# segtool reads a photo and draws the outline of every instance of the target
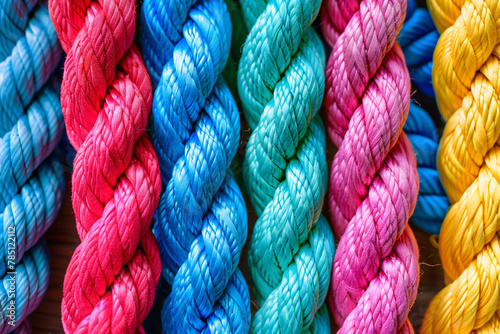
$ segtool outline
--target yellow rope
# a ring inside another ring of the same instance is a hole
[[[434,297],[424,318],[420,333],[500,333],[500,243],[499,239],[500,221],[500,112],[499,100],[500,86],[500,4],[498,0],[428,0],[429,9],[438,29],[442,34],[436,47],[434,57],[433,80],[440,112],[447,122],[438,154],[438,170],[452,205],[443,223],[439,240],[439,249],[448,285]]]

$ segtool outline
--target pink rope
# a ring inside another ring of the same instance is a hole
[[[157,158],[145,130],[152,101],[151,84],[138,49],[132,42],[135,29],[135,1],[125,0],[78,1],[52,0],[49,5],[51,17],[67,56],[61,92],[61,103],[69,138],[77,153],[74,164],[72,198],[78,232],[82,242],[75,251],[65,276],[62,309],[62,320],[66,332],[91,333],[128,333],[143,332],[141,324],[152,305],[161,267],[158,247],[149,226],[160,195],[161,183]]]
[[[395,40],[404,20],[406,0],[366,0],[359,2],[355,0],[329,0],[324,4],[322,17],[324,33],[333,50],[327,66],[325,102],[328,132],[335,145],[339,148],[332,165],[329,189],[329,199],[332,225],[340,240],[334,263],[329,301],[337,323],[341,326],[340,333],[399,333],[414,332],[406,316],[416,296],[419,277],[418,251],[415,239],[407,223],[414,209],[418,192],[418,179],[414,154],[410,143],[402,130],[409,108],[410,79],[401,50]]]

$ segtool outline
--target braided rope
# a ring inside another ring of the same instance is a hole
[[[167,333],[217,332],[247,333],[250,326],[251,314],[248,288],[241,273],[237,268],[241,252],[247,236],[247,221],[246,206],[229,167],[238,147],[240,132],[240,122],[238,110],[226,84],[219,77],[228,59],[231,37],[231,22],[226,6],[222,0],[177,1],[148,0],[143,3],[141,17],[143,22],[142,39],[146,65],[157,88],[154,95],[152,118],[152,139],[162,167],[162,180],[165,188],[155,215],[154,233],[158,240],[163,260],[163,275],[171,287],[171,292],[165,302],[162,313],[163,331]]]
[[[135,1],[88,1],[76,2],[61,0],[49,1],[50,15],[67,56],[61,92],[61,103],[69,139],[77,151],[72,179],[72,199],[79,235],[82,242],[75,251],[65,275],[62,308],[63,325],[66,332],[105,332],[128,333],[143,332],[142,323],[153,303],[155,290],[161,270],[159,251],[149,226],[160,195],[161,183],[158,163],[154,150],[145,130],[151,103],[151,84],[137,47],[132,42],[135,30]]]
[[[500,111],[498,95],[500,91],[500,7],[497,1],[474,0],[470,1],[429,1],[429,7],[437,28],[442,34],[438,42],[434,56],[433,80],[439,109],[446,123],[438,155],[438,171],[452,205],[443,223],[439,243],[440,253],[448,285],[434,297],[424,318],[421,331],[427,333],[496,333],[500,331],[500,246],[498,234],[500,227],[499,213],[500,197],[500,148],[498,144],[500,136]]]
[[[410,81],[403,54],[395,40],[403,21],[406,8],[406,1],[393,0],[381,2],[377,0],[352,1],[348,0],[331,0],[324,3],[323,25],[325,34],[334,46],[327,66],[325,104],[329,134],[338,150],[331,167],[329,195],[332,225],[340,240],[335,258],[329,299],[337,324],[341,327],[339,333],[373,332],[378,333],[402,333],[413,332],[407,316],[416,296],[419,276],[418,251],[415,239],[407,223],[415,206],[418,190],[418,181],[414,154],[408,139],[402,130],[409,108]]]
[[[46,4],[41,3],[31,18],[22,38],[18,40],[10,55],[0,63],[0,136],[4,136],[24,113],[34,96],[47,81],[57,65],[61,57],[62,50],[51,22]]]
[[[239,68],[239,90],[246,118],[253,131],[248,143],[244,168],[246,187],[253,206],[259,218],[255,225],[248,255],[248,262],[256,299],[260,308],[254,316],[251,333],[322,333],[331,331],[328,315],[323,304],[329,286],[334,250],[333,235],[321,213],[327,182],[327,169],[325,153],[325,136],[323,124],[318,113],[323,98],[325,56],[322,44],[313,29],[309,28],[319,11],[320,1],[244,0],[242,6],[245,21],[250,31],[244,46]]]
[[[403,128],[409,139],[416,155],[418,176],[420,182],[418,199],[411,219],[418,227],[431,234],[439,234],[442,223],[450,204],[448,198],[439,178],[436,160],[439,140],[435,124],[427,112],[413,103],[410,103],[409,114]]]
[[[4,61],[7,57],[11,55],[11,52],[17,42],[25,36],[25,32],[29,19],[29,15],[39,0],[0,0],[0,28],[0,39],[3,43],[0,43],[0,62]]]
[[[0,332],[31,333],[31,326],[27,317],[40,303],[48,288],[49,276],[48,252],[42,236],[55,219],[61,206],[64,184],[62,165],[55,156],[45,160],[54,149],[63,131],[63,120],[58,95],[58,84],[55,78],[48,83],[49,78],[60,58],[62,51],[50,19],[47,4],[43,2],[36,6],[36,1],[0,1],[0,62],[0,165],[0,238],[0,275],[3,284],[0,290],[0,300],[2,307],[0,314]]]
[[[422,91],[429,96],[435,96],[432,84],[432,57],[439,35],[434,25],[432,18],[429,13],[425,8],[417,8],[417,4],[416,0],[408,0],[407,12],[404,24],[398,36],[397,40],[405,56],[406,66],[408,67],[412,80],[419,88]]]

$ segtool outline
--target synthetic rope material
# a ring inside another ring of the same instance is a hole
[[[395,41],[404,19],[406,8],[406,0],[327,0],[323,7],[323,31],[332,48],[326,71],[326,88],[325,103],[328,132],[338,151],[332,163],[329,190],[329,199],[332,226],[340,240],[334,262],[329,302],[341,333],[413,333],[407,314],[416,297],[419,277],[418,248],[412,232],[407,223],[414,209],[418,192],[418,180],[415,157],[410,142],[402,130],[409,110],[410,79],[402,51]]]
[[[248,143],[244,165],[244,177],[249,196],[258,218],[253,233],[248,256],[248,262],[256,299],[260,308],[253,317],[251,333],[330,333],[330,324],[324,302],[330,281],[332,263],[334,252],[334,239],[328,224],[321,214],[327,183],[327,173],[324,126],[318,113],[323,99],[325,55],[321,41],[310,26],[319,12],[320,1],[298,0],[242,0],[242,7],[245,21],[250,31],[244,46],[238,73],[238,86],[247,122],[253,131]]]
[[[36,6],[37,1],[0,1],[0,174],[0,269],[0,278],[2,282],[0,293],[0,332],[31,333],[28,316],[41,302],[47,290],[49,281],[49,260],[47,248],[42,236],[54,221],[60,209],[65,185],[62,165],[55,156],[47,159],[59,141],[64,128],[57,79],[48,81],[61,56],[62,50],[50,20],[47,4],[42,1]]]
[[[450,204],[448,198],[439,178],[437,167],[437,155],[439,139],[436,127],[433,121],[427,112],[411,101],[408,116],[403,128],[409,139],[416,155],[418,176],[420,182],[418,199],[411,219],[418,227],[431,234],[439,234],[442,223]]]
[[[405,56],[405,60],[412,80],[418,87],[422,91],[429,96],[435,96],[432,84],[432,59],[435,47],[439,36],[428,10],[424,8],[417,8],[417,0],[408,0],[407,11],[405,21],[398,36],[397,41],[402,49]]]
[[[64,328],[67,333],[130,333],[143,332],[141,324],[152,306],[156,286],[161,270],[160,256],[157,244],[149,227],[161,192],[161,181],[158,163],[153,147],[145,131],[152,100],[151,83],[137,47],[132,42],[135,30],[135,1],[129,0],[76,1],[51,0],[49,4],[50,14],[62,45],[67,54],[61,91],[61,103],[69,139],[77,151],[72,178],[72,201],[81,243],[74,252],[65,276],[63,291],[62,318]]]
[[[438,170],[445,189],[452,205],[443,223],[439,240],[439,249],[448,285],[434,297],[426,313],[421,329],[421,333],[500,333],[500,244],[499,240],[500,222],[500,145],[500,109],[499,104],[500,82],[500,4],[495,0],[452,1],[448,0],[432,0],[428,4],[437,28],[442,34],[438,42],[434,55],[433,80],[439,109],[446,123],[438,154]]]
[[[172,289],[163,307],[162,322],[164,333],[199,333],[203,332],[222,333],[248,333],[251,317],[248,287],[237,266],[247,235],[247,214],[244,200],[229,168],[238,147],[240,136],[240,119],[236,104],[225,82],[220,76],[229,56],[232,29],[228,10],[223,0],[176,1],[158,0],[145,0],[141,15],[143,28],[141,41],[146,65],[157,88],[154,94],[151,122],[153,127],[152,138],[160,162],[164,189],[155,216],[154,233],[158,240],[163,260],[163,276]]]

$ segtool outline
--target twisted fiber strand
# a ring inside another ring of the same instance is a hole
[[[432,85],[432,57],[439,35],[435,27],[429,12],[424,8],[417,8],[416,0],[408,0],[406,19],[397,39],[399,44],[402,49],[405,56],[406,64],[409,70],[412,81],[417,85],[419,89],[429,96],[435,97],[435,94]]]
[[[67,56],[61,92],[61,103],[69,138],[77,153],[74,164],[72,199],[79,235],[82,241],[73,255],[65,276],[62,307],[62,318],[65,331],[82,333],[105,332],[130,333],[143,332],[142,323],[153,303],[155,288],[161,271],[159,251],[149,226],[160,195],[161,183],[159,168],[155,152],[145,130],[152,99],[150,81],[138,50],[132,42],[135,29],[135,1],[104,1],[98,2],[50,1],[49,8],[52,20]]]
[[[159,243],[163,261],[163,275],[172,288],[162,310],[163,331],[169,333],[192,332],[220,332],[247,333],[250,326],[250,305],[248,288],[237,266],[247,234],[247,216],[243,198],[228,168],[239,146],[240,122],[238,110],[226,84],[219,77],[228,58],[231,38],[231,22],[226,6],[222,0],[192,2],[146,1],[142,8],[144,52],[150,58],[146,63],[154,78],[158,69],[163,68],[154,97],[152,119],[154,132],[152,136],[162,168],[162,178],[165,186],[155,218],[154,231]],[[167,15],[161,16],[162,8],[167,8]]]
[[[330,1],[325,3],[324,10],[335,10],[339,13],[324,14],[324,33],[335,43],[326,69],[326,89],[325,104],[329,134],[338,150],[332,165],[330,180],[329,197],[332,225],[340,240],[335,258],[329,299],[340,333],[395,333],[414,332],[406,316],[416,297],[419,275],[418,251],[414,237],[407,224],[415,206],[418,192],[418,181],[414,153],[402,128],[408,114],[410,82],[402,51],[395,41],[404,18],[406,1],[388,1],[366,0],[359,3],[355,1]]]
[[[411,219],[418,227],[431,234],[439,234],[442,222],[450,205],[448,198],[439,178],[437,167],[437,155],[439,139],[435,124],[427,112],[412,102],[410,105],[408,117],[403,128],[409,139],[416,154],[417,168],[420,183],[418,199]]]
[[[30,103],[33,97],[43,86],[47,81],[57,65],[60,59],[62,51],[54,29],[51,23],[46,3],[41,2],[34,11],[23,34],[6,59],[1,58],[0,69],[0,136],[4,136],[24,113],[25,109]],[[12,38],[18,35],[6,29],[1,28]],[[7,43],[5,37],[1,40],[0,45]]]
[[[3,27],[0,31],[0,39],[3,43],[0,43],[0,63],[11,54],[12,49],[16,44],[25,34],[25,30],[28,24],[28,18],[30,13],[38,2],[38,0],[0,0],[0,27]]]
[[[61,206],[64,181],[62,166],[58,159],[54,157],[42,163],[55,147],[63,131],[63,121],[60,103],[58,99],[59,89],[55,79],[46,84],[60,58],[62,52],[54,29],[51,23],[46,2],[42,2],[35,7],[36,1],[13,1],[9,3],[2,1],[0,5],[0,24],[2,28],[0,35],[0,112],[1,116],[0,163],[2,167],[0,174],[0,204],[1,236],[3,240],[0,247],[0,275],[3,281],[2,300],[2,314],[0,325],[0,333],[12,332],[23,333],[31,332],[28,316],[40,303],[47,290],[49,273],[48,256],[45,244],[35,245],[55,219]],[[11,265],[7,271],[9,261],[16,263],[15,278],[9,272],[14,271]],[[13,278],[17,289],[14,295],[10,289]],[[11,255],[9,245],[15,244],[15,256]],[[11,312],[15,312],[15,326],[11,326],[12,321]],[[15,298],[15,305],[10,304]]]
[[[417,168],[420,182],[419,195],[412,218],[413,222],[419,227],[430,234],[439,234],[440,228],[450,204],[440,180],[436,167],[436,162],[438,143],[438,136],[435,125],[425,110],[411,103],[408,117],[403,128],[411,143],[417,158]],[[432,55],[439,36],[429,13],[426,9],[418,8],[415,0],[408,1],[406,18],[397,40],[403,51],[406,63],[413,81],[424,93],[430,96],[435,96],[432,84]]]
[[[48,255],[44,241],[38,241],[54,221],[61,206],[64,189],[64,176],[62,166],[57,157],[53,156],[40,166],[32,177],[6,207],[2,208],[3,212],[0,216],[3,241],[0,245],[0,275],[3,280],[3,288],[0,292],[0,298],[3,306],[0,324],[0,333],[5,333],[13,331],[20,332],[31,332],[30,327],[24,330],[21,323],[39,305],[48,288],[49,278],[49,272]],[[16,291],[15,296],[9,291],[12,276],[7,269],[8,260],[17,263],[16,270]],[[15,259],[10,259],[8,245],[14,241],[8,237],[13,228],[15,232]],[[8,307],[12,299],[15,299],[15,327],[8,324],[12,319],[6,316],[11,312]]]
[[[247,146],[244,173],[247,190],[258,218],[254,229],[248,257],[249,268],[254,287],[255,296],[260,307],[254,317],[251,333],[317,333],[330,331],[328,315],[323,304],[329,284],[334,247],[332,234],[321,215],[321,211],[327,182],[327,170],[325,152],[325,136],[323,124],[317,113],[323,98],[325,54],[322,44],[315,32],[309,28],[319,11],[320,1],[242,1],[244,18],[250,33],[244,46],[238,73],[238,86],[246,118],[253,131]]]
[[[27,315],[34,311],[40,304],[47,290],[49,282],[49,260],[48,249],[44,239],[43,239],[26,252],[20,261],[16,265],[16,274],[7,274],[2,277],[2,281],[0,285],[0,302],[5,305],[0,313],[0,333],[5,333],[14,331],[21,334],[23,328],[16,328],[26,319]],[[9,322],[13,320],[8,316],[9,312],[8,306],[14,297],[16,303],[15,320],[15,326],[10,326]],[[10,280],[15,279],[16,289],[15,294],[9,291],[11,284]]]
[[[438,42],[434,56],[433,78],[435,83],[437,100],[442,116],[447,120],[438,154],[438,171],[452,205],[443,223],[439,243],[440,253],[448,285],[434,297],[424,318],[422,333],[496,333],[500,327],[499,311],[500,307],[500,252],[498,234],[500,227],[499,217],[500,193],[499,175],[500,148],[498,142],[500,135],[500,111],[498,94],[500,90],[500,7],[497,1],[477,1],[437,2],[428,3],[436,25],[442,34]]]
[[[10,131],[6,133],[0,141],[0,164],[2,168],[0,172],[0,209],[4,207],[26,182],[29,179],[33,172],[54,149],[61,137],[64,127],[63,119],[59,99],[58,89],[47,84],[36,96],[31,104],[25,114],[20,117]]]

